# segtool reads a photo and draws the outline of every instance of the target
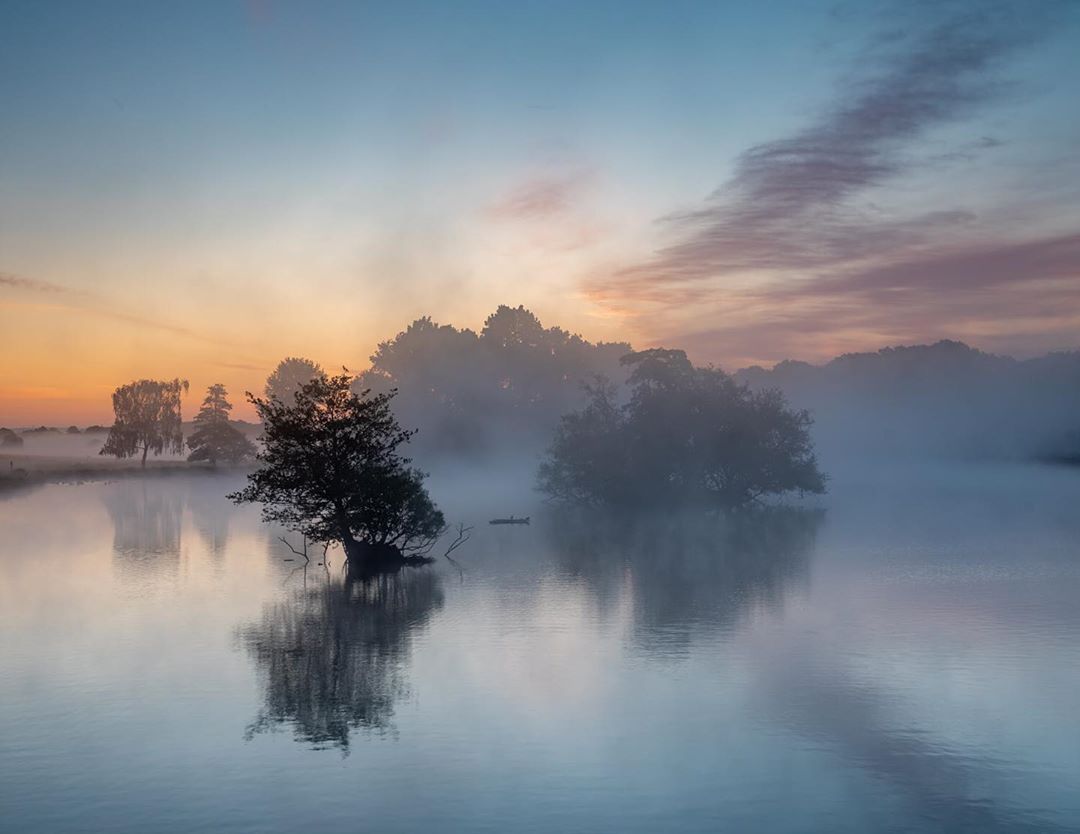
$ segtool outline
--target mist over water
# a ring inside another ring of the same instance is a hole
[[[588,516],[541,505],[524,470],[434,471],[429,486],[450,520],[476,525],[456,570],[447,562],[362,583],[346,583],[339,553],[315,553],[306,570],[251,507],[234,508],[223,499],[239,476],[195,476],[42,487],[0,500],[3,567],[0,592],[0,805],[5,831],[281,831],[366,824],[381,831],[601,830],[1066,831],[1080,827],[1075,693],[1080,683],[1079,483],[1070,469],[1009,465],[872,467],[832,480],[829,494],[802,505],[724,518],[698,515]],[[512,513],[533,517],[530,526],[490,526],[487,519]]]
[[[436,3],[231,1],[214,3],[0,3],[0,834],[300,834],[358,830],[390,834],[983,834],[1080,832],[1080,108],[1080,0]]]

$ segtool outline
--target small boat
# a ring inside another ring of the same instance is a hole
[[[516,518],[513,515],[508,518],[498,518],[490,520],[488,524],[495,525],[520,524],[526,525],[530,524],[530,517]]]

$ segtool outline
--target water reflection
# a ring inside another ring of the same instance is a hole
[[[195,529],[207,553],[216,567],[220,567],[225,555],[229,539],[229,520],[236,512],[226,496],[228,489],[214,481],[214,488],[204,488],[196,482],[190,484],[185,496]]]
[[[113,523],[113,548],[114,562],[120,575],[134,579],[177,574],[180,562],[184,497],[177,489],[164,489],[143,480],[118,482],[102,492],[103,503]]]
[[[791,589],[805,580],[816,534],[823,517],[822,511],[778,508],[728,517],[695,514],[582,516],[563,512],[549,518],[546,530],[562,570],[569,576],[586,581],[602,604],[621,604],[628,592],[632,599],[636,640],[645,650],[669,653],[687,648],[695,628],[730,629],[743,617],[761,608],[777,610]]]
[[[287,599],[267,605],[259,622],[242,629],[239,637],[258,667],[264,692],[264,706],[248,730],[249,737],[282,725],[291,726],[296,739],[318,747],[335,746],[347,751],[353,730],[382,731],[389,727],[396,703],[408,694],[407,668],[413,636],[444,603],[438,576],[429,570],[409,570],[360,582],[310,579]]]
[[[933,732],[910,725],[905,719],[904,699],[884,684],[859,678],[843,668],[840,659],[825,652],[805,638],[791,640],[782,652],[762,659],[757,705],[771,721],[818,742],[843,761],[895,789],[923,822],[950,832],[1047,832],[1077,830],[1057,825],[1039,811],[1010,805],[1006,797],[1025,781],[1023,768],[981,749],[951,743]]]

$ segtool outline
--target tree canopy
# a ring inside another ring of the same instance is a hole
[[[164,450],[179,454],[183,449],[181,397],[188,389],[188,381],[177,378],[170,381],[163,381],[143,379],[118,387],[112,395],[115,421],[99,454],[127,458],[140,454],[144,466],[149,451],[159,456]]]
[[[444,516],[433,504],[423,484],[424,475],[398,450],[415,432],[402,429],[389,406],[393,393],[352,392],[353,376],[316,377],[300,388],[290,404],[277,397],[261,398],[248,394],[264,424],[263,448],[257,455],[259,466],[244,489],[230,496],[234,501],[262,503],[264,520],[279,523],[314,542],[342,544],[352,569],[366,570],[376,563],[401,564],[424,556],[444,530]]]
[[[277,366],[267,379],[265,386],[265,395],[269,398],[276,398],[290,404],[298,391],[311,380],[325,376],[325,373],[321,366],[309,359],[298,357],[285,357]]]
[[[821,493],[825,488],[824,478],[818,469],[809,433],[812,422],[808,412],[790,409],[778,391],[753,392],[716,368],[694,368],[683,351],[656,349],[627,354],[622,361],[629,369],[630,400],[620,406],[614,388],[602,380],[588,387],[588,405],[563,417],[539,473],[539,487],[558,501],[627,506],[699,503],[720,508],[739,507],[766,496],[794,492]]]
[[[593,344],[558,327],[545,328],[533,313],[521,306],[514,308],[503,305],[487,318],[480,333],[434,322],[430,317],[419,318],[392,339],[380,343],[371,358],[371,368],[358,378],[356,390],[400,391],[392,406],[403,423],[423,429],[419,441],[425,453],[458,452],[476,453],[501,446],[541,451],[562,414],[582,403],[581,383],[600,373],[613,377],[620,373],[619,358],[631,349],[625,343]]]
[[[189,461],[205,461],[215,465],[220,461],[235,464],[255,454],[255,447],[241,432],[229,423],[229,416],[232,406],[228,401],[226,388],[221,384],[210,385],[199,412],[194,419],[195,430],[187,442],[190,449]]]

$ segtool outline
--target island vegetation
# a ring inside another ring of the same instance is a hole
[[[825,490],[816,450],[826,445],[830,467],[837,465],[838,449],[930,449],[937,435],[952,437],[962,422],[966,441],[952,440],[951,448],[966,455],[993,448],[980,438],[980,425],[1000,425],[1001,443],[1029,449],[1028,458],[1073,463],[1078,445],[1066,419],[1044,427],[1011,417],[1008,403],[991,404],[985,392],[1006,389],[1056,415],[1069,411],[1048,402],[1074,402],[1080,371],[1076,356],[1060,354],[1022,362],[994,357],[952,342],[842,357],[822,367],[786,362],[767,372],[755,367],[730,375],[714,367],[695,367],[682,350],[657,348],[635,352],[624,343],[592,343],[559,327],[546,326],[526,307],[498,306],[477,332],[421,317],[376,348],[365,371],[330,377],[314,359],[289,355],[269,373],[261,397],[250,397],[260,422],[235,421],[225,385],[211,384],[192,423],[184,424],[180,403],[189,386],[184,379],[136,380],[115,389],[113,426],[0,429],[0,445],[10,459],[2,475],[5,486],[94,476],[93,467],[75,454],[67,465],[40,452],[101,442],[100,454],[133,461],[135,474],[146,469],[149,456],[170,458],[148,469],[156,474],[185,471],[188,466],[233,467],[257,457],[258,469],[236,499],[263,503],[266,518],[300,534],[307,543],[341,544],[352,570],[365,571],[422,563],[446,525],[410,456],[437,470],[458,464],[509,467],[557,504],[590,507],[732,510]],[[986,412],[985,420],[966,419],[957,399],[968,399]],[[940,431],[918,425],[931,418],[943,424]],[[102,463],[102,472],[112,476],[125,470]]]
[[[539,488],[556,501],[594,505],[671,507],[693,505],[732,509],[788,492],[823,493],[826,481],[818,468],[809,432],[812,421],[808,412],[790,409],[779,392],[772,390],[755,393],[716,368],[695,368],[682,350],[654,349],[627,354],[621,362],[630,369],[628,403],[618,404],[618,390],[602,378],[588,388],[589,401],[585,408],[564,417],[539,472]]]
[[[246,487],[230,496],[236,503],[261,503],[263,518],[301,534],[305,540],[323,545],[341,544],[351,574],[365,574],[425,563],[432,547],[445,530],[445,519],[424,489],[424,474],[399,452],[415,432],[401,428],[389,405],[393,394],[351,390],[355,377],[347,373],[313,378],[294,393],[291,403],[277,397],[248,396],[263,423],[262,450],[257,454],[258,468],[249,475]]]

